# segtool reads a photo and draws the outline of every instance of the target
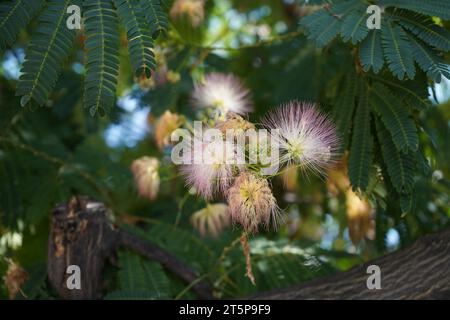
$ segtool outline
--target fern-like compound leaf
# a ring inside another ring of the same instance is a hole
[[[445,51],[450,51],[450,32],[440,26],[436,25],[430,17],[419,14],[406,11],[402,10],[403,11],[397,10],[399,11],[395,11],[395,18],[398,19],[399,24],[404,28],[415,35],[423,41],[437,49]]]
[[[355,112],[352,141],[349,157],[348,170],[351,183],[354,190],[360,189],[360,190],[365,191],[369,182],[369,176],[372,160],[373,138],[371,134],[371,118],[366,85],[363,82],[361,85],[358,104]]]
[[[414,184],[414,158],[413,153],[410,152],[406,154],[399,151],[396,147],[389,132],[381,121],[376,120],[377,134],[381,148],[383,158],[390,180],[396,191],[402,194],[407,194],[411,192]]]
[[[369,31],[366,24],[367,16],[366,12],[361,10],[357,10],[349,14],[343,19],[341,27],[341,34],[344,42],[352,41],[351,42],[353,45],[363,40],[367,35]]]
[[[414,60],[415,60],[423,71],[435,82],[440,84],[442,77],[450,79],[450,69],[448,65],[444,61],[441,57],[438,56],[436,52],[425,45],[420,41],[411,36],[410,41],[413,51]]]
[[[384,55],[388,63],[388,66],[391,71],[398,79],[402,80],[406,77],[413,79],[415,75],[415,67],[410,44],[407,35],[402,28],[390,21],[382,23],[382,43]]]
[[[406,9],[413,11],[431,16],[439,17],[446,20],[450,20],[450,2],[447,0],[392,0],[380,0],[379,4],[386,7],[394,7]]]
[[[150,28],[148,27],[143,10],[138,0],[115,0],[116,5],[119,17],[127,32],[129,53],[134,72],[137,77],[143,75],[149,78],[156,65],[153,50],[153,42]]]
[[[5,1],[0,4],[0,49],[4,49],[12,45],[16,39],[17,35],[21,29],[23,29],[39,10],[44,2],[43,0],[16,0],[14,1]]]
[[[361,64],[365,72],[369,71],[372,67],[373,73],[377,73],[383,68],[384,62],[383,53],[381,43],[381,32],[377,30],[372,30],[369,34],[363,41],[360,46],[359,55]]]
[[[85,47],[87,52],[86,57],[86,73],[84,95],[84,105],[89,111],[92,116],[98,113],[103,116],[113,105],[115,100],[119,65],[118,51],[119,43],[118,20],[114,9],[110,1],[106,0],[84,0],[85,36],[86,34]]]
[[[140,0],[143,11],[146,15],[147,21],[150,25],[152,36],[155,40],[160,34],[167,32],[168,26],[168,19],[166,14],[163,9],[163,4],[161,0]]]
[[[398,98],[385,86],[379,83],[375,83],[371,89],[371,103],[375,110],[381,117],[383,123],[392,136],[392,139],[397,149],[405,154],[411,151],[415,152],[418,148],[418,136],[416,127],[414,121],[409,116],[409,112]]]
[[[25,60],[21,70],[22,74],[19,80],[16,94],[22,96],[20,105],[25,106],[30,100],[34,100],[38,105],[42,105],[46,103],[48,97],[56,82],[64,62],[70,53],[76,32],[67,28],[66,21],[67,17],[66,12],[68,6],[74,3],[74,1],[66,0],[49,0],[47,6],[39,19],[38,29],[32,38],[26,51]]]
[[[340,27],[341,21],[323,9],[317,11],[312,14],[305,17],[301,20],[301,25],[307,29],[308,33],[308,39],[315,41],[318,47],[324,47],[334,39],[340,31]]]

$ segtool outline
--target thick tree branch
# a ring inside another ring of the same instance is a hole
[[[106,260],[112,257],[118,248],[127,248],[147,258],[157,261],[169,271],[173,273],[189,284],[196,283],[192,288],[201,299],[212,299],[212,291],[206,283],[199,281],[198,275],[174,256],[155,245],[132,234],[117,228],[111,224],[106,215],[106,210],[103,204],[83,197],[75,197],[67,204],[61,204],[55,207],[53,211],[52,225],[48,248],[48,265],[47,270],[49,281],[63,299],[97,299],[102,297],[102,271]],[[66,270],[69,265],[76,265],[80,267],[82,273],[80,290],[75,289],[69,290],[66,284],[67,277]]]
[[[425,236],[417,241],[411,246],[374,260],[345,272],[328,277],[318,279],[288,288],[257,294],[251,298],[256,299],[450,299],[450,228],[438,233]],[[369,290],[366,284],[368,276],[366,268],[370,265],[378,265],[381,270],[381,290]]]

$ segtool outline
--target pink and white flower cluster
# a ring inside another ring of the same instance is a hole
[[[268,165],[260,162],[243,164],[238,164],[228,161],[232,157],[236,157],[236,153],[245,154],[245,159],[249,159],[253,152],[273,150],[274,145],[278,147],[275,160],[280,167],[296,165],[306,174],[313,173],[321,175],[333,165],[338,155],[339,139],[335,126],[325,114],[320,111],[316,104],[292,101],[270,112],[262,121],[263,127],[270,131],[268,142],[270,146],[257,145],[255,150],[246,143],[241,149],[232,148],[223,129],[234,129],[236,138],[242,135],[244,130],[254,130],[255,125],[239,116],[251,111],[249,92],[234,76],[214,73],[206,76],[204,83],[196,85],[192,97],[192,103],[199,108],[214,109],[215,127],[222,131],[222,140],[203,141],[202,148],[204,163],[191,163],[183,165],[181,171],[185,177],[188,186],[195,189],[197,193],[209,200],[215,196],[225,198],[228,203],[228,214],[233,222],[241,225],[247,233],[256,233],[261,225],[267,227],[271,225],[276,227],[280,212],[264,171]]]
[[[196,213],[192,223],[204,234],[209,229],[211,234],[216,235],[226,226],[228,220],[241,225],[247,233],[256,233],[260,227],[277,226],[280,216],[280,211],[272,192],[269,180],[272,176],[282,174],[278,170],[297,167],[306,175],[311,173],[322,175],[334,164],[338,156],[339,140],[334,124],[315,104],[302,102],[295,100],[280,106],[266,115],[261,122],[263,127],[258,129],[256,125],[245,119],[245,115],[253,109],[249,95],[249,91],[239,79],[232,75],[212,73],[207,75],[203,81],[195,85],[191,101],[196,109],[204,112],[209,118],[195,122],[193,126],[181,116],[167,112],[158,120],[157,141],[159,147],[172,146],[172,160],[176,164],[182,164],[180,170],[188,186],[208,201],[217,198],[226,200],[228,204],[214,206],[210,205]],[[157,196],[160,182],[159,171],[159,162],[156,158],[143,157],[133,162],[132,169],[140,195],[152,200]],[[168,141],[169,134],[173,143],[183,137],[182,141],[174,145]],[[181,156],[182,163],[176,161],[174,155]]]

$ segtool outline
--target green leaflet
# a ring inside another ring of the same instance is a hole
[[[215,252],[209,247],[209,243],[202,241],[192,233],[176,228],[171,225],[163,223],[161,223],[152,227],[145,235],[146,238],[159,245],[163,248],[174,254],[181,260],[191,264],[197,270],[207,272],[214,262]]]
[[[331,15],[323,9],[317,11],[312,14],[305,17],[301,20],[301,24],[308,30],[308,39],[315,41],[318,47],[323,47],[333,40],[337,35],[339,33],[341,21],[335,17]]]
[[[374,79],[387,85],[397,92],[396,93],[403,99],[403,98],[415,108],[419,110],[426,109],[431,105],[428,99],[428,92],[422,88],[419,88],[408,82],[404,82],[402,83],[393,81],[377,76],[373,76]]]
[[[13,44],[20,30],[26,26],[31,19],[39,10],[44,2],[43,0],[18,0],[10,2],[5,2],[0,4],[0,49],[5,49]]]
[[[408,213],[414,211],[415,203],[415,199],[414,192],[409,192],[411,193],[401,194],[400,197],[400,207],[402,211],[402,213]]]
[[[407,194],[412,191],[414,180],[414,160],[413,153],[410,152],[405,154],[398,151],[389,133],[381,121],[377,119],[376,124],[378,138],[381,148],[383,159],[387,169],[390,180],[396,191],[402,194]]]
[[[32,38],[30,44],[27,49],[24,62],[21,70],[22,72],[17,88],[17,95],[22,95],[21,104],[23,107],[32,99],[39,105],[45,104],[51,91],[57,80],[65,59],[67,58],[70,52],[76,32],[67,28],[66,23],[66,11],[68,6],[75,2],[67,0],[64,1],[51,0],[45,10],[39,18],[39,24],[36,33]]]
[[[335,15],[346,15],[358,9],[365,7],[364,3],[363,3],[359,0],[347,0],[343,1],[338,1],[334,2],[330,9],[330,12]]]
[[[141,258],[137,255],[129,252],[119,252],[119,273],[120,287],[121,291],[113,293],[108,298],[130,298],[137,297],[149,299],[155,299],[168,298],[170,295],[170,289],[168,279],[161,266],[157,263],[151,261],[147,261]]]
[[[347,42],[351,40],[351,44],[355,44],[363,40],[367,35],[369,31],[366,24],[367,19],[367,15],[365,11],[356,10],[352,12],[346,16],[342,22],[340,31],[344,42]]]
[[[150,25],[152,35],[154,39],[158,37],[161,34],[167,31],[168,27],[168,20],[166,15],[162,8],[162,0],[140,0],[143,11],[147,17],[147,21]]]
[[[150,28],[148,28],[142,8],[138,0],[114,0],[117,8],[118,14],[127,31],[128,45],[130,55],[130,59],[133,66],[134,74],[138,77],[144,74],[148,79],[151,75],[151,71],[155,69],[156,64],[153,51],[152,52],[153,44]]]
[[[409,36],[410,40],[413,51],[413,55],[415,60],[423,71],[427,73],[427,74],[434,82],[439,83],[441,82],[441,78],[444,77],[450,80],[450,69],[443,59],[438,56],[436,52],[431,50],[418,40],[416,40],[413,36]]]
[[[409,31],[428,44],[435,47],[440,50],[446,51],[450,51],[450,32],[443,28],[435,24],[430,17],[419,14],[414,14],[409,12],[403,11],[395,11],[395,17],[399,21],[400,25]]]
[[[361,83],[358,106],[357,106],[354,119],[352,143],[349,156],[348,169],[349,175],[353,190],[359,189],[365,191],[369,182],[369,175],[372,159],[373,138],[371,134],[371,121],[369,104],[366,85],[365,83]]]
[[[409,113],[400,100],[386,87],[379,83],[375,83],[371,89],[371,99],[370,100],[372,105],[378,114],[380,114],[382,121],[390,133],[397,149],[403,153],[407,153],[410,151],[417,151],[418,147],[418,136],[416,127],[413,120],[409,117]]]
[[[372,67],[373,73],[378,73],[382,68],[384,64],[383,54],[381,44],[381,32],[376,30],[371,30],[368,37],[365,38],[360,47],[359,53],[360,61],[362,65],[365,72],[369,71]]]
[[[401,27],[389,21],[385,22],[383,21],[381,28],[383,52],[388,64],[388,66],[391,71],[398,79],[403,80],[406,75],[409,79],[413,79],[415,75],[415,69],[411,51],[411,47],[406,34]]]
[[[99,0],[85,0],[84,5],[85,31],[86,36],[85,45],[87,51],[86,68],[85,88],[84,93],[84,105],[93,117],[97,112],[103,116],[113,105],[115,100],[119,63],[118,55],[119,37],[117,17],[112,5],[109,1]]]
[[[426,1],[422,0],[380,0],[379,4],[387,7],[391,7],[391,6],[410,10],[427,15],[439,17],[446,20],[450,20],[450,2],[447,0],[430,0]]]
[[[333,110],[333,118],[334,118],[339,131],[342,137],[343,137],[342,150],[345,150],[348,144],[354,108],[355,108],[355,98],[357,90],[356,74],[352,71],[345,79],[345,83],[341,94],[336,105]]]

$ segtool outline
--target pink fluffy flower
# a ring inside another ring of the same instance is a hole
[[[220,192],[225,195],[230,184],[231,184],[236,167],[235,162],[236,151],[233,145],[224,141],[214,141],[210,142],[201,142],[201,151],[203,155],[201,161],[197,163],[194,159],[195,149],[193,154],[192,163],[181,166],[181,172],[185,177],[188,185],[195,188],[198,193],[207,199],[211,199],[216,192]]]
[[[335,126],[326,115],[320,112],[315,104],[296,101],[291,101],[268,115],[263,121],[264,125],[271,130],[271,135],[274,142],[278,144],[281,152],[280,161],[283,164],[294,164],[298,166],[307,173],[310,170],[316,173],[321,174],[334,163],[338,155],[340,141]]]
[[[261,225],[268,228],[271,223],[275,229],[279,221],[279,209],[277,205],[275,197],[273,195],[267,180],[256,176],[250,173],[243,171],[236,179],[233,185],[230,189],[227,197],[230,215],[233,222],[241,225],[247,233],[256,233]]]
[[[192,103],[195,107],[202,108],[210,108],[217,112],[220,115],[224,115],[230,111],[239,114],[244,114],[253,110],[249,96],[249,91],[238,78],[230,74],[214,73],[206,74],[204,81],[195,85],[194,91],[192,95]]]

